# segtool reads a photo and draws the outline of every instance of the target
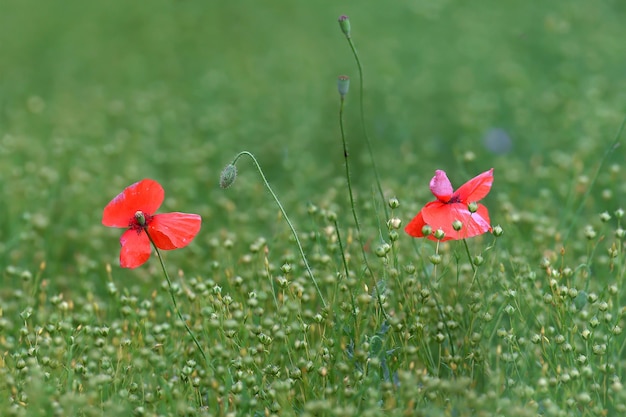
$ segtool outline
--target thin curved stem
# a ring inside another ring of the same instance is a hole
[[[209,364],[209,362],[205,353],[199,342],[183,317],[178,306],[174,293],[171,280],[168,273],[163,260],[159,249],[154,242],[151,236],[145,228],[144,230],[156,252],[158,258],[167,282],[170,296],[174,306],[175,311],[178,317],[184,325],[185,329],[191,337],[196,346],[200,352],[206,363]]]
[[[360,59],[353,41],[351,37],[347,36],[347,40],[352,51],[357,65],[359,76],[359,87],[360,91],[359,95],[360,99],[360,109],[361,123],[365,139],[371,161],[377,185],[377,187],[385,213],[386,219],[388,219],[389,215],[382,188],[378,171],[370,141],[368,132],[365,121],[364,104],[364,80],[362,64],[361,65]]]
[[[567,241],[569,236],[575,225],[575,219],[579,217],[584,205],[590,194],[601,171],[608,157],[612,151],[618,147],[621,136],[622,133],[626,124],[626,116],[622,122],[618,131],[614,139],[611,143],[607,148],[593,177],[575,212],[574,216],[574,220],[572,220],[572,223],[567,231],[563,241],[564,245]]]
[[[234,166],[239,158],[244,155],[248,156],[254,163],[261,177],[264,184],[274,199],[289,227],[296,242],[302,259],[309,275],[317,291],[324,308],[328,307],[319,287],[305,255],[297,233],[278,198],[270,186],[258,162],[252,153],[246,151],[242,151],[233,159],[232,165]]]
[[[340,102],[339,120],[345,163],[345,171],[351,205],[351,209],[355,224],[357,233],[357,237],[365,266],[371,277],[372,278],[374,287],[381,310],[386,319],[388,317],[386,312],[384,309],[382,300],[377,282],[370,266],[362,239],[362,235],[360,225],[356,211],[352,189],[349,162],[349,158],[345,136],[345,132],[343,120],[344,99],[342,95]]]

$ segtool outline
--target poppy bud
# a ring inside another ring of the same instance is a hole
[[[390,219],[389,219],[387,223],[388,227],[391,229],[399,229],[401,225],[402,221],[400,218],[394,217]]]
[[[503,230],[501,226],[500,225],[496,225],[495,227],[494,225],[492,232],[495,237],[499,237],[502,236],[503,232]]]
[[[478,209],[478,204],[476,202],[472,202],[468,204],[468,209],[470,213],[475,213]]]
[[[454,220],[452,224],[452,226],[455,231],[459,231],[461,230],[463,225],[461,221],[457,220]]]
[[[395,209],[399,207],[400,204],[398,199],[395,197],[393,197],[388,200],[388,204],[391,209]]]
[[[386,243],[383,244],[377,247],[375,252],[378,257],[383,257],[388,253],[390,249],[390,245]]]
[[[345,75],[342,75],[338,77],[337,86],[339,94],[342,99],[346,96],[349,90],[350,81],[349,77]]]
[[[341,30],[347,38],[350,38],[350,29],[351,31],[350,22],[348,16],[344,15],[341,15],[338,20]]]
[[[135,214],[135,218],[137,222],[140,226],[145,226],[146,222],[146,219],[144,213],[141,211],[137,211]]]
[[[620,219],[624,216],[624,210],[620,208],[616,210],[615,213],[614,213],[617,218]]]
[[[429,257],[429,261],[434,265],[437,265],[441,263],[442,259],[441,255],[437,254],[434,254]]]
[[[421,231],[424,237],[428,236],[432,234],[432,230],[431,226],[427,225],[424,225]]]
[[[234,164],[230,164],[225,167],[220,176],[219,184],[221,188],[225,189],[229,187],[233,184],[236,179],[237,175],[237,170]]]
[[[443,239],[445,236],[445,232],[441,229],[439,229],[434,232],[434,237],[439,240]]]

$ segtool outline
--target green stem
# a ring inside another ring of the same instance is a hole
[[[334,218],[333,222],[335,229],[342,258],[342,262],[344,267],[346,283],[349,279],[349,270],[346,257],[345,255],[345,251],[338,226],[337,220]],[[352,304],[353,314],[356,320],[356,306],[355,302],[354,297],[351,291],[348,291],[350,295]]]
[[[478,284],[479,289],[482,291],[482,288],[479,280],[478,280],[476,272],[477,272],[476,266],[474,264],[469,248],[468,244],[466,239],[464,237],[463,241],[470,265],[473,271],[473,274],[474,278]]]
[[[199,342],[183,317],[177,304],[171,280],[168,273],[163,260],[159,249],[156,245],[154,241],[151,236],[145,228],[144,230],[154,248],[158,258],[167,282],[170,296],[174,306],[175,311],[178,317],[184,325],[185,329],[191,337],[196,346],[200,352],[206,363],[209,364],[209,362],[205,353]]]
[[[347,40],[352,51],[357,65],[359,76],[360,102],[360,111],[361,123],[365,139],[371,161],[379,193],[385,213],[386,219],[388,219],[389,215],[383,192],[377,167],[374,156],[365,122],[364,103],[364,79],[362,66],[356,48],[352,39],[350,36],[346,36]]]
[[[431,294],[433,294],[433,299],[440,316],[449,341],[452,356],[455,356],[454,341],[451,334],[444,312],[437,298],[436,293],[429,284],[429,289],[431,290]],[[433,267],[432,276],[435,283],[437,280],[437,276],[438,266],[436,263]],[[439,255],[439,248],[441,241],[437,240],[436,249],[435,253]]]
[[[340,100],[339,120],[342,143],[343,147],[343,151],[345,163],[345,172],[349,194],[351,209],[355,223],[358,235],[359,242],[361,238],[361,233],[360,224],[357,216],[353,194],[351,180],[349,162],[348,154],[347,145],[345,137],[345,132],[343,119],[344,101],[343,95]]]
[[[362,239],[362,235],[360,225],[356,211],[352,189],[348,154],[343,119],[344,99],[341,95],[340,103],[339,120],[345,163],[346,178],[347,182],[351,206],[351,209],[355,224],[357,233],[357,237],[365,266],[373,281],[374,289],[376,291],[378,303],[385,318],[389,317],[384,309],[378,285],[372,270],[369,264]]]
[[[563,241],[564,246],[569,237],[569,236],[575,225],[575,220],[579,217],[584,205],[590,194],[601,171],[608,157],[613,150],[617,148],[622,133],[626,123],[626,116],[622,122],[618,131],[614,139],[611,143],[607,148],[595,173],[575,213],[572,223],[567,231]]]
[[[302,259],[309,275],[317,291],[324,308],[327,308],[327,305],[305,255],[297,233],[278,198],[270,186],[258,162],[252,153],[246,151],[242,151],[233,159],[232,165],[234,166],[239,158],[244,155],[248,156],[254,163],[261,177],[264,184],[274,199],[289,227],[296,242]]]

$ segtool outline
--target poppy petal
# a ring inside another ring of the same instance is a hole
[[[201,226],[201,217],[196,214],[175,212],[169,213],[158,214],[153,217],[148,227],[148,231],[156,246],[161,249],[168,250],[185,247],[192,241],[199,231]]]
[[[434,232],[439,228],[446,234],[442,240],[457,240],[476,236],[485,233],[491,229],[489,217],[487,209],[484,205],[478,205],[478,210],[472,214],[465,204],[460,203],[444,204],[438,207],[427,204],[422,211],[423,218],[426,224],[430,225]],[[458,231],[454,229],[453,224],[457,220],[462,223],[462,227]],[[436,240],[433,235],[428,237],[432,240]]]
[[[141,230],[128,229],[121,237],[120,242],[122,246],[120,254],[120,266],[124,268],[135,268],[142,265],[149,259],[151,250],[150,242],[147,235]]]
[[[435,175],[430,182],[430,189],[434,196],[439,200],[444,203],[449,201],[453,194],[453,188],[444,170],[436,170]]]
[[[147,214],[153,214],[161,205],[164,199],[164,191],[161,185],[156,181],[149,179],[144,179],[125,188],[121,193],[108,203],[104,209],[102,221],[103,225],[111,227],[128,227],[137,211],[142,211]]]
[[[423,218],[421,211],[405,226],[405,232],[411,236],[416,237],[424,237],[422,230],[426,224]]]
[[[493,180],[493,168],[480,174],[462,185],[455,193],[459,198],[460,201],[465,203],[476,202],[484,198],[489,192],[492,186]]]

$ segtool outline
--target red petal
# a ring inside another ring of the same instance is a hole
[[[103,225],[111,227],[128,227],[134,216],[137,211],[143,211],[144,213],[152,215],[161,205],[164,199],[164,190],[158,182],[150,179],[145,179],[127,187],[121,193],[108,203],[104,209],[102,221]]]
[[[137,230],[129,229],[121,236],[120,241],[122,248],[120,254],[120,266],[124,268],[135,268],[143,264],[149,259],[151,250],[150,242],[143,230]]]
[[[201,224],[201,217],[196,214],[174,212],[155,215],[149,225],[148,230],[156,246],[161,249],[167,250],[185,247],[190,243],[200,230]]]
[[[407,224],[404,230],[408,235],[415,237],[424,237],[422,230],[426,224],[423,219],[421,211]]]
[[[470,213],[466,205],[461,203],[433,205],[429,202],[422,211],[422,215],[425,222],[435,231],[439,229],[443,230],[445,234],[443,240],[457,240],[476,236],[485,233],[491,229],[489,217],[487,209],[484,205],[478,204],[478,210],[474,213]],[[453,222],[457,220],[462,223],[462,228],[458,231],[453,229]],[[436,240],[432,235],[428,238]]]
[[[465,203],[476,202],[485,197],[489,192],[492,186],[493,180],[493,168],[488,171],[482,173],[462,185],[455,193],[459,198],[460,201]]]
[[[436,170],[435,175],[430,182],[430,189],[434,196],[439,200],[445,203],[449,201],[453,194],[453,188],[446,174],[443,170]]]

